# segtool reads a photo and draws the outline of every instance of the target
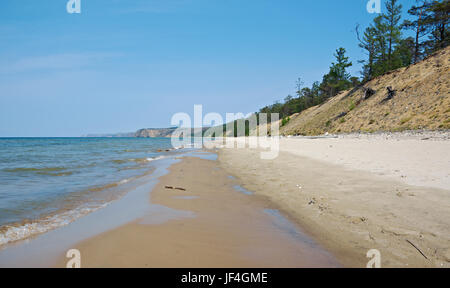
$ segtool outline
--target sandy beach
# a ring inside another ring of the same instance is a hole
[[[158,221],[158,214],[149,214],[133,222],[83,241],[74,247],[81,251],[82,267],[259,267],[341,267],[340,262],[331,254],[306,234],[299,226],[277,210],[275,205],[262,196],[254,195],[235,186],[239,183],[218,166],[218,161],[187,157],[178,163],[172,166],[169,174],[160,178],[159,183],[149,194],[152,205],[161,205],[179,212],[180,217],[169,221]],[[67,260],[62,254],[55,267],[65,267]]]
[[[68,249],[78,249],[81,254],[81,267],[245,267],[366,267],[368,260],[366,253],[372,249],[380,250],[382,267],[450,267],[450,192],[448,188],[450,166],[450,142],[446,133],[409,135],[403,134],[349,135],[318,137],[299,137],[281,138],[278,157],[271,160],[260,159],[262,150],[245,148],[220,148],[204,151],[193,149],[176,150],[153,162],[152,173],[129,183],[129,192],[121,199],[64,227],[0,250],[0,267],[66,267]]]
[[[366,254],[371,248],[380,250],[382,267],[450,267],[450,192],[447,188],[449,165],[449,141],[445,139],[426,140],[398,135],[391,137],[373,135],[315,139],[301,138],[281,139],[279,156],[273,160],[261,160],[258,149],[222,149],[211,151],[218,154],[218,160],[202,159],[189,154],[179,158],[180,162],[172,165],[168,174],[159,178],[159,183],[149,193],[149,203],[176,211],[178,216],[158,221],[158,213],[151,213],[132,222],[84,240],[73,247],[81,251],[83,267],[365,267],[368,260]],[[62,254],[55,267],[65,267],[66,257]]]
[[[442,138],[433,139],[421,136],[412,137],[398,134],[399,135],[357,135],[335,138],[312,139],[304,138],[285,138],[280,140],[280,155],[274,160],[261,160],[259,151],[247,149],[224,149],[220,151],[219,161],[228,172],[239,177],[245,183],[244,187],[266,197],[292,218],[318,241],[335,254],[345,266],[362,267],[369,249],[378,249],[382,255],[382,267],[450,267],[450,199],[449,182],[450,160],[450,140]]]

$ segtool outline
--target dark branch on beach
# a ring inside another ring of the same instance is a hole
[[[407,239],[405,239],[408,243],[414,247],[424,258],[428,260],[427,256],[415,245],[409,240]]]

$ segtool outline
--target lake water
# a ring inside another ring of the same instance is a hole
[[[68,224],[79,218],[105,206],[124,195],[127,191],[126,187],[136,179],[150,173],[155,167],[157,160],[168,156],[166,150],[172,149],[170,138],[0,138],[0,246],[15,241],[24,239]]]

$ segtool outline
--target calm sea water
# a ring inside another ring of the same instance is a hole
[[[124,190],[119,188],[132,180],[151,172],[152,165],[167,153],[158,151],[172,148],[170,139],[166,138],[0,138],[0,246],[10,242],[23,239],[67,224],[78,218],[104,206],[109,202],[120,197]]]

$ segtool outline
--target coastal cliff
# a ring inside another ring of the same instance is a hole
[[[163,137],[167,137],[165,138],[171,137],[172,133],[177,129],[175,128],[150,128],[146,129],[141,129],[137,131],[134,135],[134,137],[143,138],[150,138]]]
[[[173,132],[179,128],[173,127],[171,128],[153,128],[141,129],[136,132],[134,136],[134,137],[143,138],[154,138],[163,137],[168,138],[172,137]],[[211,127],[202,127],[202,133],[197,132],[192,129],[188,129],[188,128],[184,131],[182,132],[186,134],[191,134],[192,137],[201,137],[206,130],[210,128]],[[196,135],[193,134],[195,133]]]
[[[168,138],[172,137],[173,132],[179,128],[173,127],[169,128],[148,128],[140,129],[135,132],[126,133],[106,134],[91,134],[81,136],[83,137],[107,137],[111,138],[116,137],[125,137],[148,138]],[[194,132],[194,129],[185,129],[184,133],[193,136]],[[203,133],[211,127],[202,127],[202,133]],[[201,137],[201,134],[199,132],[195,132],[195,133],[199,135],[195,137]]]

